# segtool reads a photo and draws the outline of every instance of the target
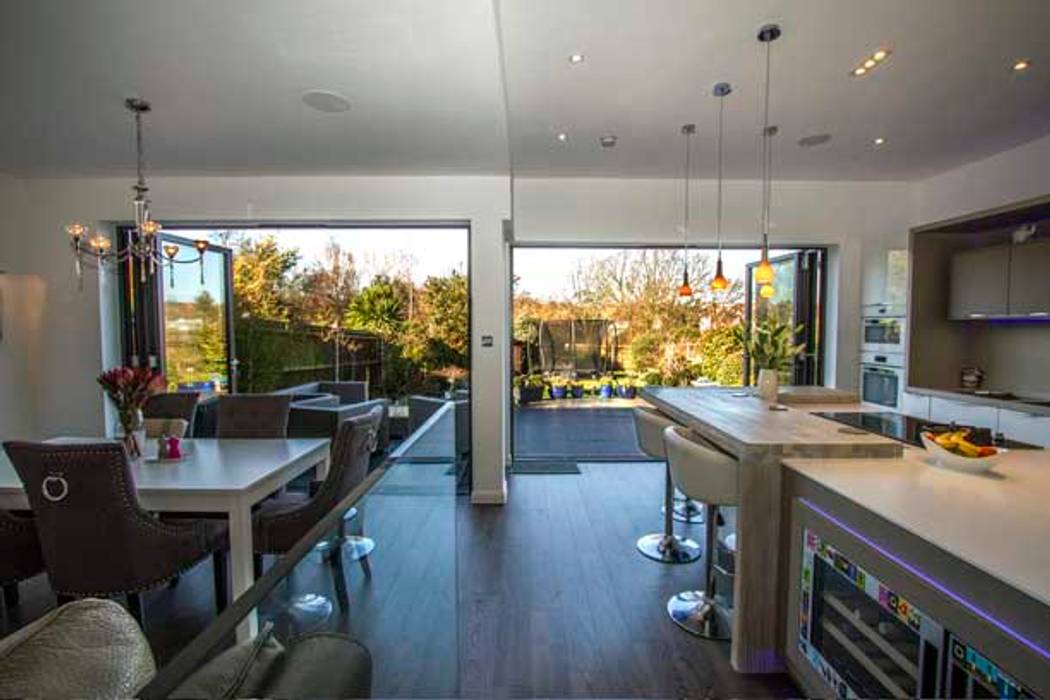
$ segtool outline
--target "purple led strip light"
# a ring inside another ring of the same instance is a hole
[[[876,551],[885,558],[891,561],[984,620],[1044,658],[1050,660],[1050,651],[1033,641],[954,591],[911,564],[886,549],[849,525],[828,513],[805,498],[799,498],[801,502],[809,508]]]

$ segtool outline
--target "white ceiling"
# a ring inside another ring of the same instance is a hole
[[[916,179],[987,156],[1050,132],[1050,1],[1039,0],[498,0],[500,35],[492,0],[91,0],[4,0],[0,20],[0,170],[47,174],[125,171],[133,164],[130,123],[121,106],[124,96],[141,95],[156,105],[145,136],[153,171],[284,173],[501,173],[507,171],[507,133],[497,36],[502,38],[514,165],[519,175],[558,176],[677,177],[682,173],[681,123],[697,122],[697,175],[714,174],[713,140],[717,102],[709,93],[715,81],[728,80],[736,89],[726,102],[728,177],[757,176],[763,54],[754,34],[763,22],[779,21],[785,34],[774,46],[772,120],[782,128],[776,140],[775,178]],[[303,106],[299,96],[313,87],[346,93],[353,106],[346,114],[323,114]],[[881,45],[893,48],[891,60],[865,79],[851,78],[848,69]],[[799,137],[822,132],[833,134],[831,143],[806,150],[795,145]],[[620,137],[616,149],[601,149],[596,139],[607,132]],[[1031,70],[1015,75],[1010,65],[1021,56],[1034,61]],[[586,55],[585,63],[572,67],[566,58],[575,51]],[[570,134],[565,144],[554,139],[559,130]],[[877,135],[888,139],[882,148],[871,145]]]

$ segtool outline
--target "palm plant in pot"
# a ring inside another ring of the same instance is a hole
[[[517,385],[520,404],[526,404],[536,401],[540,401],[543,397],[545,386],[542,376],[533,374],[527,375],[520,375],[514,379]]]
[[[550,379],[550,393],[552,399],[563,399],[567,397],[568,391],[568,381],[563,377],[557,377],[557,376]]]
[[[805,351],[805,344],[795,344],[794,339],[803,329],[802,325],[794,326],[768,318],[758,323],[751,332],[742,325],[734,328],[734,334],[753,364],[759,370],[757,383],[759,396],[764,400],[772,403],[777,401],[779,390],[779,373],[791,369],[794,359]]]
[[[600,398],[607,399],[614,397],[616,382],[612,376],[607,375],[602,377],[598,381],[598,394]]]
[[[632,377],[622,377],[617,386],[617,393],[619,397],[626,399],[634,399],[637,394],[637,380]]]

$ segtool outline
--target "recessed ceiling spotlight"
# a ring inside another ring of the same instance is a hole
[[[886,139],[882,137],[878,137],[873,140],[874,145],[879,146],[885,144],[886,140]]]
[[[820,133],[806,136],[799,139],[797,143],[800,147],[807,148],[818,146],[828,143],[833,137],[827,133]]]
[[[1028,69],[1032,63],[1027,59],[1018,59],[1013,66],[1013,70],[1017,72],[1023,71]]]
[[[559,142],[563,142],[561,143],[567,142],[568,138],[568,134],[564,132],[560,132],[556,134],[556,138]]]
[[[585,61],[585,57],[583,54],[576,53],[569,55],[569,59],[570,64],[576,65],[581,64]]]
[[[616,146],[618,140],[617,136],[613,135],[606,135],[599,138],[600,145],[604,148],[612,148]]]
[[[302,101],[308,106],[316,110],[326,113],[339,113],[348,111],[351,105],[348,99],[344,96],[336,92],[328,90],[309,90],[302,95]]]
[[[858,77],[865,75],[877,67],[890,57],[891,53],[889,49],[884,49],[880,48],[872,54],[861,61],[855,68],[851,70],[851,74]]]

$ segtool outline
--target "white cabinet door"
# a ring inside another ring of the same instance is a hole
[[[997,429],[998,409],[994,407],[960,401],[956,401],[932,396],[930,403],[930,419],[940,423],[955,423],[984,428],[994,431]]]
[[[900,411],[905,415],[928,420],[930,417],[930,397],[925,395],[916,394],[905,391],[902,395]]]
[[[1003,433],[1006,438],[1050,448],[1050,416],[1026,413],[1012,410],[999,409],[999,431]]]

